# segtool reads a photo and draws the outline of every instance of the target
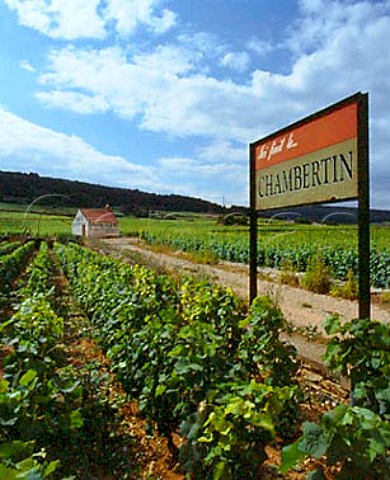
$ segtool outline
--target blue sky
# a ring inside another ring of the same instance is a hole
[[[371,206],[390,209],[390,176],[388,149],[390,132],[390,0],[15,0],[0,0],[0,169],[8,171],[36,172],[43,175],[155,192],[184,194],[227,204],[248,204],[248,143],[358,91],[370,92]]]

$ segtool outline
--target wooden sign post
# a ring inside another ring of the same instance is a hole
[[[257,296],[257,211],[296,206],[335,202],[357,199],[359,204],[358,210],[359,292],[359,318],[370,318],[370,273],[369,269],[370,249],[369,196],[369,144],[368,121],[368,94],[358,93],[345,99],[255,142],[250,145],[250,303]]]

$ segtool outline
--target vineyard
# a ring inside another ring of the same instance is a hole
[[[258,266],[281,270],[286,265],[298,272],[304,272],[315,258],[321,257],[336,281],[346,281],[350,270],[357,276],[358,268],[357,227],[353,225],[302,224],[275,218],[275,219],[258,219]],[[221,260],[249,264],[249,233],[244,216],[229,215],[225,218],[196,215],[181,216],[176,214],[169,214],[160,219],[150,218],[120,217],[120,232],[126,236],[137,237],[153,247],[162,247],[191,254],[197,260],[212,263]],[[4,234],[27,233],[39,236],[66,236],[70,234],[72,217],[34,213],[1,211],[0,216],[0,231]],[[386,226],[371,225],[371,256],[370,261],[371,287],[385,289],[389,287],[390,277],[390,228]],[[233,218],[244,219],[243,225],[230,224],[227,220]]]
[[[15,211],[2,210],[0,202],[0,234],[5,236],[23,234],[27,234],[36,236],[40,236],[44,235],[48,236],[69,234],[71,226],[72,217],[64,215],[61,210],[58,210],[52,214],[48,213],[28,212],[28,206],[21,206],[25,210]]]
[[[142,479],[174,478],[203,479],[277,478],[342,479],[390,479],[390,327],[374,321],[358,320],[343,325],[336,316],[328,319],[325,327],[329,337],[325,361],[330,369],[350,380],[352,386],[350,398],[338,398],[337,404],[308,416],[307,405],[316,403],[303,386],[300,376],[301,367],[295,349],[279,337],[286,327],[280,308],[267,297],[258,297],[249,310],[230,290],[193,278],[174,279],[138,265],[129,265],[74,243],[22,240],[0,242],[1,325],[0,329],[0,478],[5,479]],[[144,453],[125,413],[130,410],[142,421],[146,439],[164,439],[171,468],[170,473],[153,470],[154,462]],[[390,279],[389,254],[382,251],[371,261],[379,267],[374,277],[379,284]],[[272,467],[267,459],[271,448],[282,450],[281,461]],[[290,250],[291,261],[305,262],[304,255]],[[282,262],[284,255],[275,251],[272,262]],[[338,252],[345,262],[354,263],[354,257]],[[263,258],[272,257],[268,250]]]
[[[358,253],[357,244],[353,245],[356,231],[343,232],[340,236],[340,230],[319,229],[311,231],[313,239],[303,231],[299,236],[296,231],[281,227],[274,230],[273,236],[267,229],[267,237],[258,243],[258,250],[257,263],[259,267],[268,267],[280,270],[284,265],[288,264],[297,271],[304,272],[310,264],[313,258],[321,257],[329,268],[334,278],[345,281],[350,270],[356,275],[358,271]],[[209,235],[184,234],[174,235],[168,230],[161,233],[144,232],[141,237],[150,245],[163,245],[171,249],[186,252],[214,260],[225,260],[230,262],[249,263],[249,247],[247,238],[241,236],[231,237],[231,232],[227,234]],[[387,288],[390,281],[390,247],[380,247],[374,242],[371,249],[370,265],[371,277],[371,286],[378,288]]]

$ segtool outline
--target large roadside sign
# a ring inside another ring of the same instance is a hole
[[[359,96],[354,96],[306,118],[253,143],[253,164],[256,180],[256,209],[259,210],[354,199],[358,197],[358,122]]]
[[[277,131],[250,144],[250,205],[251,211],[250,258],[250,301],[256,296],[257,288],[256,274],[257,240],[257,212],[263,210],[358,199],[359,203],[358,221],[359,225],[359,283],[361,300],[360,318],[369,318],[369,235],[368,111],[368,95],[360,92]]]

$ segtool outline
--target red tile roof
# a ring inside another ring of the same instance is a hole
[[[117,224],[118,220],[111,210],[107,208],[101,209],[81,209],[81,211],[84,216],[89,222],[94,224],[99,223],[110,223]]]

